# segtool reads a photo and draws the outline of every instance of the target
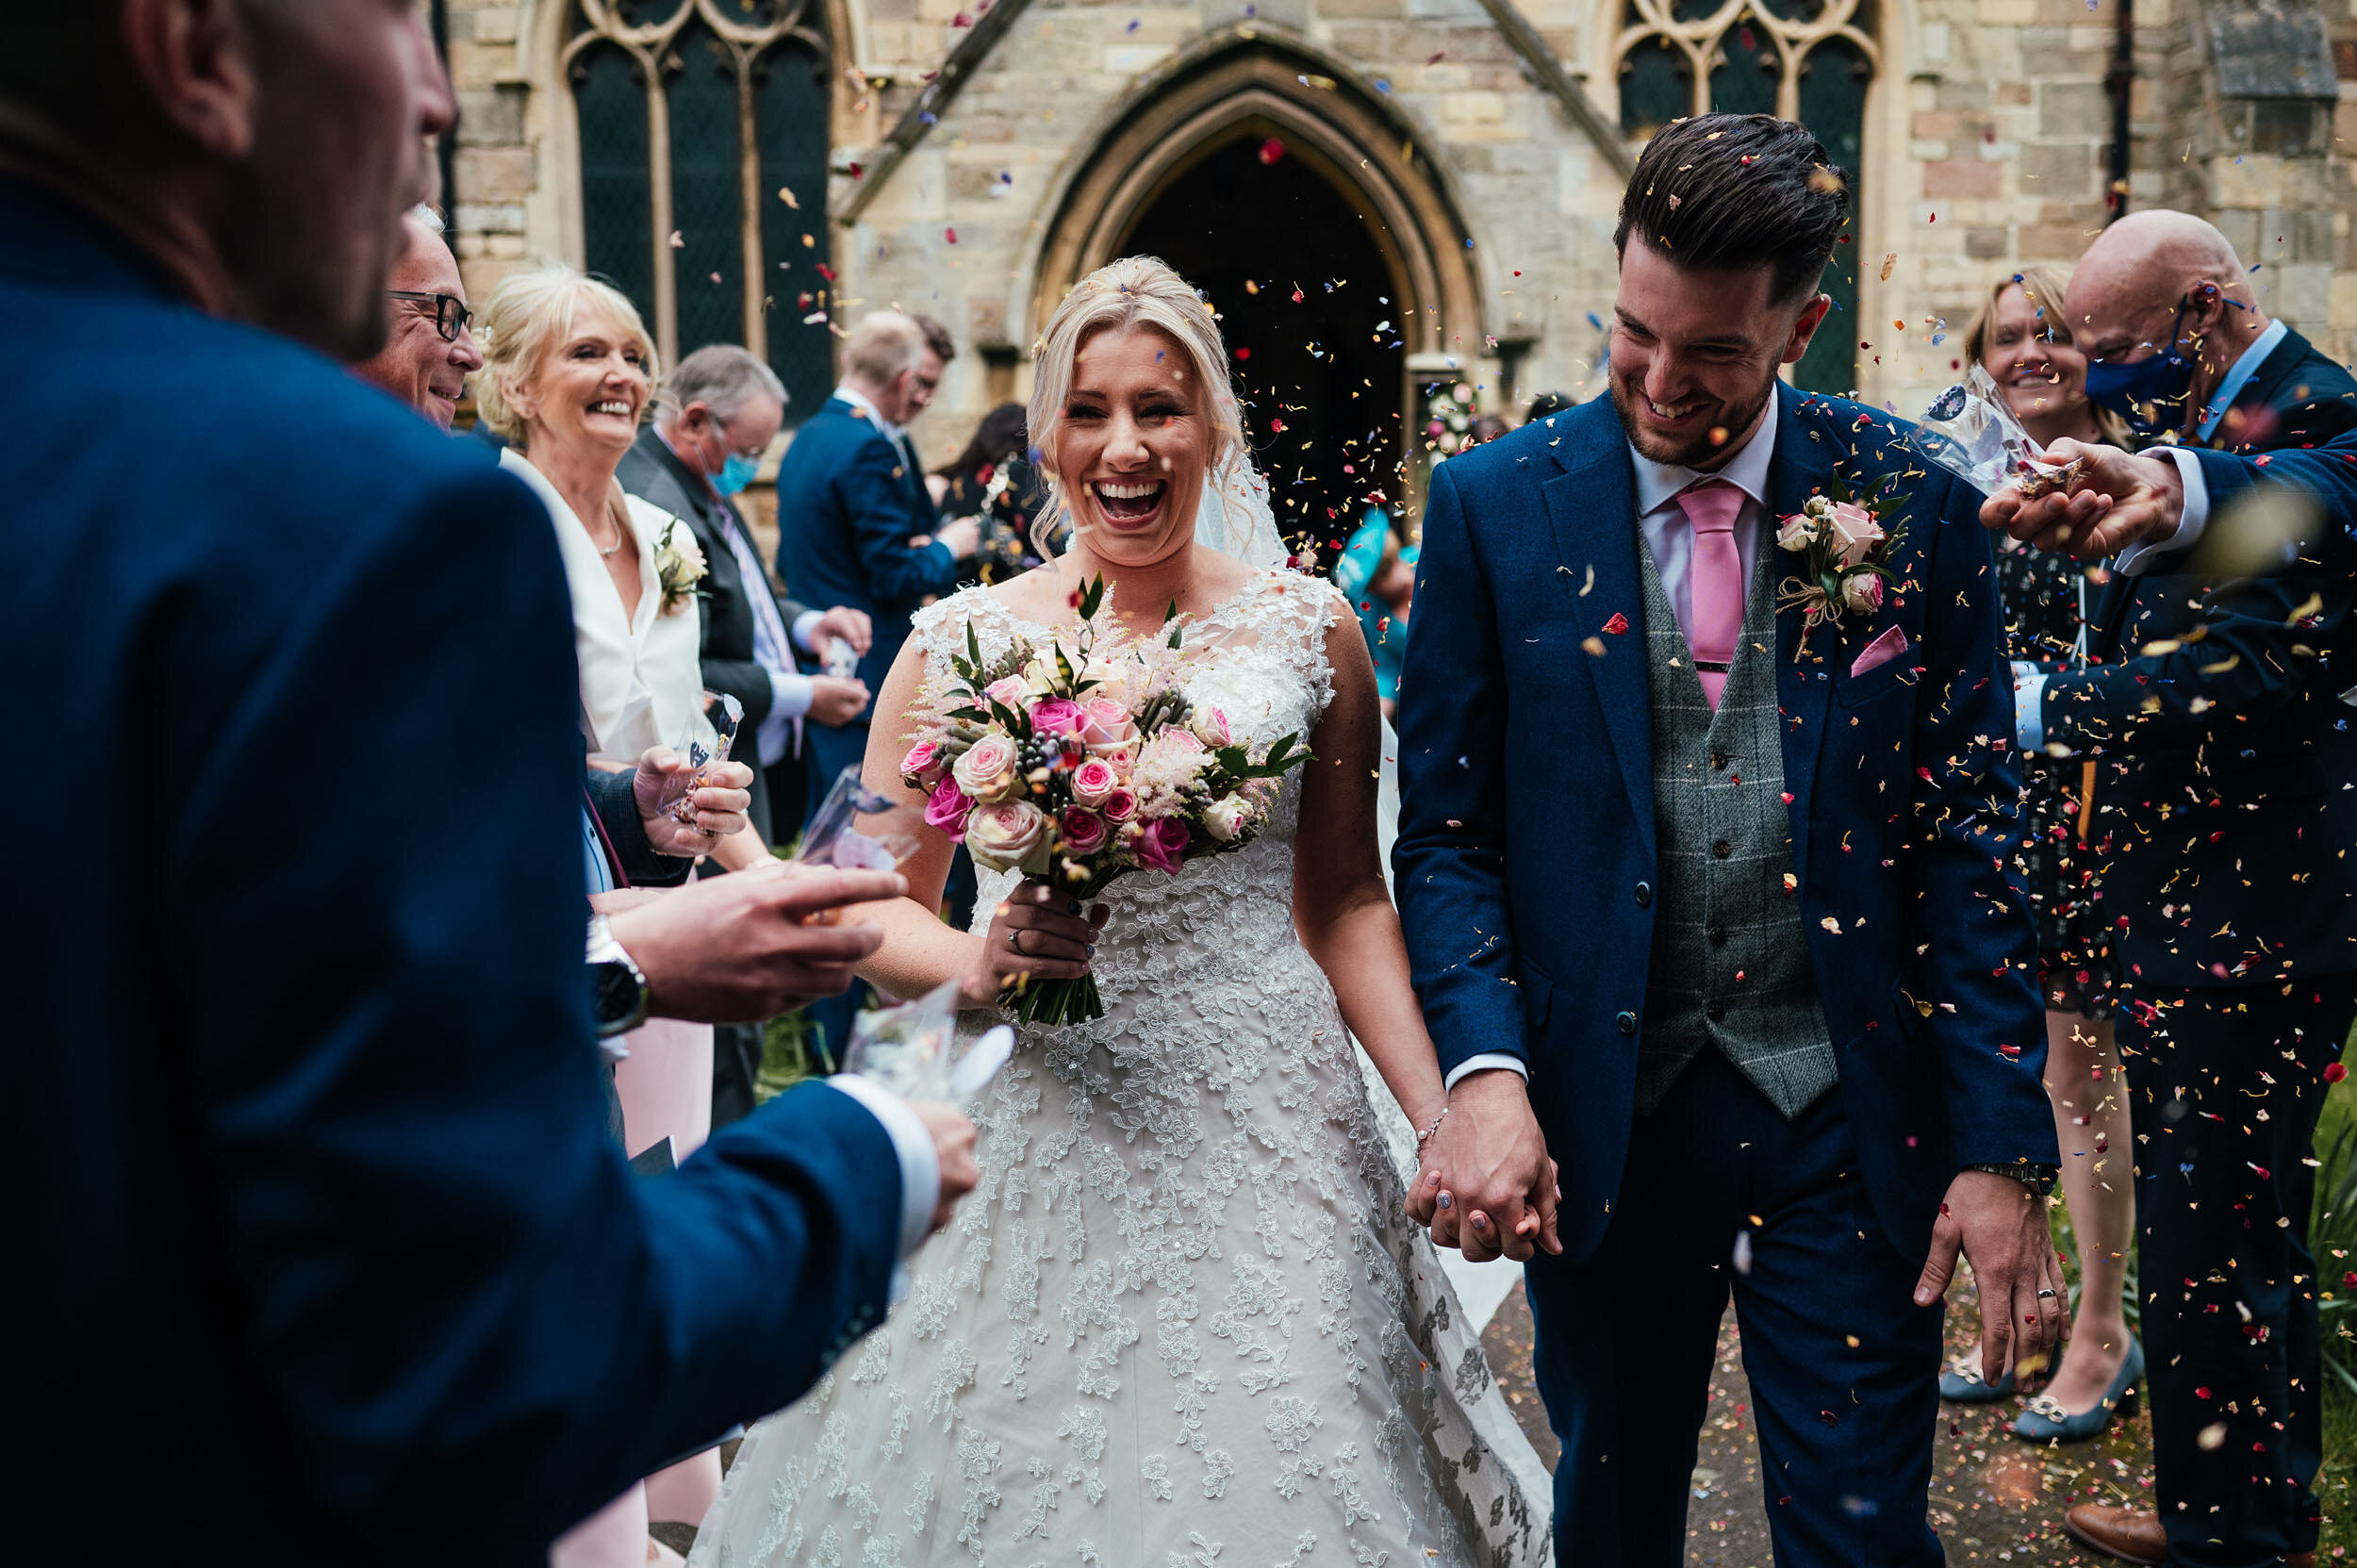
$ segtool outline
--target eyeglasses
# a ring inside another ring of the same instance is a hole
[[[469,305],[452,295],[394,290],[388,290],[388,298],[422,305],[432,304],[437,331],[443,340],[453,342],[466,330],[472,315]]]

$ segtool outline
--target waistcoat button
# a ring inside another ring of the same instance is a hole
[[[1708,1020],[1716,1023],[1723,1018],[1725,1010],[1723,1004],[1717,1000],[1713,1000],[1706,1005],[1706,1015]]]
[[[1638,1021],[1635,1013],[1628,1011],[1623,1011],[1617,1015],[1615,1021],[1618,1032],[1624,1035],[1632,1035],[1636,1032]]]
[[[1712,844],[1712,853],[1716,858],[1724,859],[1731,857],[1732,848],[1730,842],[1724,839],[1719,839]]]
[[[1728,939],[1727,930],[1722,926],[1713,926],[1708,928],[1707,934],[1708,940],[1714,945],[1724,945]]]
[[[1649,883],[1640,881],[1635,886],[1634,897],[1637,906],[1640,908],[1648,907],[1652,901],[1653,890]]]

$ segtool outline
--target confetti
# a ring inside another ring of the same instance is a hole
[[[1897,253],[1887,253],[1882,262],[1879,275],[1881,281],[1888,281],[1892,274],[1897,257]]]
[[[1616,612],[1604,625],[1602,629],[1607,633],[1617,635],[1625,635],[1629,629],[1629,623],[1624,614]]]
[[[780,200],[790,209],[799,210],[799,204],[798,199],[790,188],[781,187],[778,193]]]
[[[675,229],[668,235],[668,245],[674,249],[684,249],[685,244],[684,237],[681,231]]]
[[[1258,151],[1258,159],[1262,166],[1272,166],[1284,157],[1286,151],[1284,141],[1272,136],[1262,142]]]

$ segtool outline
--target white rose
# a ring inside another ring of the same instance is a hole
[[[1222,842],[1232,842],[1243,833],[1252,815],[1250,805],[1238,796],[1229,795],[1212,802],[1204,809],[1204,824],[1213,837]]]
[[[1815,525],[1807,516],[1797,514],[1786,520],[1778,534],[1776,541],[1778,548],[1787,552],[1799,553],[1805,551],[1815,536]]]
[[[1015,746],[1004,735],[994,732],[983,736],[956,760],[951,770],[959,788],[974,801],[989,802],[1014,793],[1019,782],[1015,773]]]
[[[1049,840],[1050,817],[1030,802],[1017,801],[986,805],[974,812],[968,819],[965,845],[976,865],[991,870],[1045,871]],[[1038,861],[1036,867],[1027,863]]]

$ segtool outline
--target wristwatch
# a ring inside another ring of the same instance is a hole
[[[2018,1162],[2010,1164],[1983,1163],[1966,1164],[1962,1169],[1994,1175],[2017,1181],[2030,1188],[2040,1197],[2051,1195],[2059,1179],[2059,1165]]]
[[[599,1036],[602,1039],[635,1029],[646,1020],[649,1010],[649,987],[642,970],[613,935],[607,916],[593,913],[587,927],[586,956],[594,1011]]]

